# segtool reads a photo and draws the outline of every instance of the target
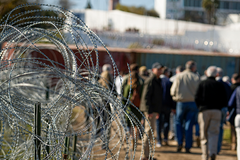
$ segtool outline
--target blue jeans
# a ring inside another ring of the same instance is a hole
[[[176,129],[178,145],[182,145],[183,143],[183,139],[184,129],[185,131],[185,139],[186,143],[185,144],[185,148],[189,149],[192,147],[193,137],[192,138],[193,130],[193,125],[195,124],[196,120],[196,114],[198,114],[198,109],[195,103],[196,102],[179,102],[177,103],[176,114]],[[185,126],[183,130],[183,123],[185,120]]]
[[[199,137],[200,135],[200,130],[198,122],[198,114],[196,114],[196,117],[194,125],[195,125],[195,136]]]
[[[226,122],[226,118],[228,109],[229,108],[225,107],[224,108],[223,107],[221,111],[222,113],[222,114],[220,126],[219,134],[218,145],[217,152],[218,154],[221,150],[222,143],[223,137],[223,133],[224,129],[223,131],[223,126]]]
[[[156,121],[157,131],[157,142],[161,144],[162,144],[162,140],[161,133],[163,127],[164,138],[164,141],[167,141],[168,140],[168,136],[170,125],[170,116],[171,110],[169,109],[168,111],[167,109],[165,110],[161,112],[160,111],[159,117]]]

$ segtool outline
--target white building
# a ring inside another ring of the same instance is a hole
[[[212,28],[212,25],[203,24],[195,23],[196,22],[177,21],[173,19],[162,19],[157,17],[145,16],[135,14],[118,10],[112,10],[108,11],[98,10],[87,9],[85,10],[73,10],[73,13],[87,24],[87,26],[93,30],[109,30],[119,32],[124,32],[128,29],[130,28],[134,28],[139,30],[139,33],[153,34],[168,34],[172,35],[177,34],[181,35],[185,34],[185,31],[206,31]],[[220,28],[217,25],[216,28]]]
[[[213,47],[221,51],[232,53],[240,53],[240,39],[236,38],[240,36],[240,25],[220,26],[215,26],[206,24],[191,22],[184,21],[171,19],[163,19],[155,17],[137,15],[132,13],[115,10],[108,11],[85,9],[87,10],[76,10],[72,12],[77,16],[82,19],[91,30],[98,31],[102,32],[103,30],[107,30],[120,35],[130,28],[136,28],[139,32],[140,37],[144,35],[144,34],[163,37],[166,42],[173,43],[180,41],[182,45],[189,44],[192,46],[196,46],[197,49],[201,49],[205,46],[211,49]]]
[[[160,16],[161,19],[182,19],[180,18],[184,17],[183,0],[155,0],[154,3],[154,7],[155,11],[157,11]]]
[[[119,0],[109,0],[109,10],[113,10],[117,7],[116,6],[119,2]]]
[[[207,16],[205,11],[202,7],[202,0],[155,0],[155,2],[154,9],[159,13],[161,18],[164,19],[183,19],[191,21],[202,22],[207,22]],[[218,20],[217,24],[224,25],[228,14],[235,13],[240,13],[240,0],[219,0],[219,7],[216,12],[217,22]]]

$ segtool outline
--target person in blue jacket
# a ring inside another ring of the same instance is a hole
[[[160,76],[161,81],[162,85],[163,94],[162,99],[162,107],[160,111],[158,119],[156,120],[157,130],[157,143],[156,147],[161,147],[163,143],[166,145],[168,145],[168,136],[170,124],[170,116],[171,110],[174,110],[176,105],[176,103],[172,100],[172,96],[170,94],[170,89],[172,85],[172,83],[169,79],[170,70],[166,67],[165,66],[162,70],[162,74]],[[161,133],[163,127],[164,140],[162,141]]]
[[[234,119],[235,123],[234,122],[235,126],[237,141],[237,154],[238,160],[240,160],[240,86],[238,87],[237,87],[231,96],[230,100],[229,101],[228,106],[233,108],[234,107],[236,108],[236,112],[235,121]]]

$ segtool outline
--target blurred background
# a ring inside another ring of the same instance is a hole
[[[145,65],[150,68],[151,64],[157,59],[162,63],[172,68],[185,63],[189,59],[194,59],[200,65],[199,73],[203,74],[204,70],[210,65],[214,64],[220,66],[225,69],[225,73],[230,76],[239,70],[240,54],[240,22],[240,0],[146,0],[55,0],[0,0],[0,19],[18,5],[28,3],[41,3],[60,6],[72,12],[85,23],[92,30],[99,36],[106,46],[116,52],[116,48],[121,49],[117,51],[123,53],[129,53],[124,57],[131,57],[124,59],[126,62],[136,62],[140,65]],[[64,31],[65,38],[69,44],[73,44],[70,32]],[[51,16],[52,12],[51,13],[46,10],[43,14],[46,16]],[[86,40],[86,44],[91,46],[92,42]],[[122,63],[115,59],[116,63]],[[39,8],[44,9],[44,7],[39,6]],[[66,21],[69,23],[76,23]],[[127,51],[122,49],[129,49]]]

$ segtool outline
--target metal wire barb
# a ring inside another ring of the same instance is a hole
[[[105,48],[112,63],[113,69],[113,80],[120,74],[111,55],[106,47],[99,37],[86,26],[82,21],[69,11],[53,5],[43,4],[25,4],[16,7],[10,13],[6,14],[0,22],[0,43],[2,47],[0,54],[1,59],[0,64],[0,132],[0,159],[33,159],[37,149],[41,150],[36,159],[93,159],[97,158],[106,159],[135,159],[137,143],[136,136],[129,135],[129,129],[126,124],[126,117],[131,120],[132,127],[135,126],[140,130],[141,138],[144,134],[149,137],[144,131],[142,124],[132,112],[127,112],[126,106],[122,104],[123,97],[115,92],[115,88],[114,84],[107,89],[99,84],[98,79],[101,78],[99,71],[99,58],[98,47],[100,46]],[[34,107],[36,103],[41,103],[40,112],[40,121],[41,127],[37,128],[34,122],[36,115]],[[65,41],[65,32],[70,33],[73,42],[77,49],[77,52],[73,52]],[[55,52],[50,54],[45,52],[49,45],[54,46]],[[138,158],[143,156],[143,146],[144,142],[142,138],[140,150],[141,154],[137,155]],[[55,16],[44,16],[41,13],[46,11],[54,13]],[[149,143],[151,149],[150,156],[153,156],[154,151],[153,142]],[[35,140],[40,143],[40,147],[36,146]],[[39,43],[45,43],[45,47],[39,46]],[[86,41],[90,41],[92,45],[88,46]],[[23,12],[15,12],[23,9]],[[148,120],[145,125],[149,125]],[[38,134],[34,131],[38,129]]]

